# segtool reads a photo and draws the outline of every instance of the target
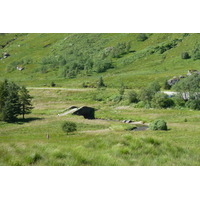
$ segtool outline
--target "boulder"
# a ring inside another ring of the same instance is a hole
[[[10,56],[10,54],[6,52],[3,54],[4,59],[5,58],[6,58]]]

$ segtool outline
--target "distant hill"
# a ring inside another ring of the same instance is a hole
[[[57,86],[68,87],[82,87],[83,82],[87,86],[91,86],[95,84],[98,79],[102,76],[105,83],[110,87],[118,87],[123,82],[128,88],[140,88],[157,79],[161,84],[165,80],[177,76],[186,74],[188,70],[200,70],[200,34],[185,33],[173,34],[166,33],[162,34],[158,33],[138,34],[139,33],[119,34],[115,33],[109,34],[55,34],[38,33],[30,34],[6,34],[0,33],[0,80],[8,79],[27,86],[50,86],[52,80]]]

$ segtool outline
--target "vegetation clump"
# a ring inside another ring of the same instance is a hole
[[[144,33],[140,33],[137,38],[137,41],[144,41],[148,39],[148,36]]]
[[[129,92],[128,95],[128,99],[129,103],[137,103],[139,101],[138,98],[138,94],[133,90]]]
[[[163,120],[162,120],[158,119],[160,120],[156,120],[149,125],[150,130],[167,130],[167,123]]]
[[[200,85],[200,75],[196,74],[194,74],[188,77],[183,79],[177,83],[173,86],[173,89],[178,92],[178,94],[179,98],[183,99],[186,103],[186,107],[197,110],[200,110]]]
[[[77,126],[76,123],[68,121],[64,122],[63,121],[62,128],[63,132],[68,133],[66,134],[73,132],[77,130]]]
[[[12,122],[16,121],[18,115],[22,114],[24,119],[25,114],[29,114],[33,108],[31,102],[32,98],[29,94],[28,90],[24,86],[20,87],[16,84],[13,82],[8,82],[6,79],[4,82],[0,83],[0,114],[1,118],[0,120],[8,122]]]
[[[97,88],[106,87],[106,85],[105,85],[102,77],[100,77],[98,82],[97,83]]]
[[[166,95],[167,94],[162,93],[158,92],[160,93],[156,93],[151,102],[152,106],[152,107],[157,108],[168,108],[174,106],[174,104],[173,100]]]
[[[184,52],[181,54],[181,58],[184,59],[189,59],[190,57],[188,52]]]

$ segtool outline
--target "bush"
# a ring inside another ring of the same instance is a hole
[[[185,107],[185,100],[179,96],[175,96],[174,98],[173,96],[173,100],[174,102],[176,107],[180,108],[181,107]]]
[[[158,92],[160,93],[156,93],[151,102],[152,107],[157,108],[168,108],[174,106],[174,104],[173,100],[166,95],[167,94],[162,93]]]
[[[155,120],[155,121],[151,123],[149,127],[151,131],[152,130],[167,130],[167,123],[163,120]]]
[[[105,85],[102,77],[100,77],[98,82],[97,83],[97,88],[106,87],[106,85]]]
[[[188,52],[184,52],[181,54],[181,58],[184,59],[189,59],[190,57]]]
[[[187,106],[185,107],[187,107],[194,110],[200,110],[200,101],[196,99],[195,100],[191,99],[187,101],[185,105]]]
[[[40,72],[43,73],[43,74],[48,72],[48,67],[44,65],[43,64],[40,68]]]
[[[135,105],[133,106],[136,108],[145,108],[146,106],[146,105],[144,101],[140,101]]]
[[[128,94],[128,99],[129,103],[137,103],[138,101],[137,93],[134,91],[130,91]]]
[[[198,44],[197,43],[194,49],[193,49],[191,57],[194,59],[192,60],[195,60],[200,59],[200,45]]]
[[[77,126],[74,122],[66,121],[67,122],[63,122],[62,126],[62,130],[67,133],[73,132],[77,130]]]
[[[55,87],[56,85],[52,80],[51,85],[51,87]]]
[[[147,36],[145,33],[140,33],[137,38],[137,41],[144,41],[149,38]]]
[[[163,85],[163,89],[168,90],[172,89],[171,88],[171,85],[169,85],[167,80],[166,79]]]

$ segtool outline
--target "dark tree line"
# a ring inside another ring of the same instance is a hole
[[[0,120],[8,122],[12,122],[16,121],[18,115],[22,115],[24,120],[25,114],[29,114],[33,108],[33,107],[31,102],[32,98],[29,93],[27,89],[23,86],[21,87],[14,83],[15,82],[10,82],[7,80],[3,81],[5,82],[0,82]]]

